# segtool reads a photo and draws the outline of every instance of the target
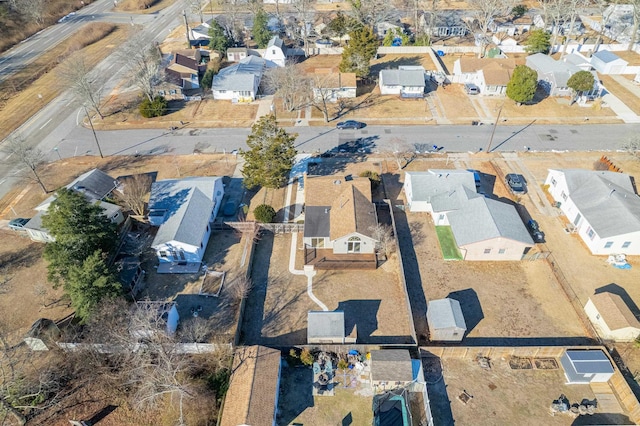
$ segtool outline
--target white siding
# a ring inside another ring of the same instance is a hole
[[[348,250],[348,245],[350,237],[355,237],[360,238],[360,254],[375,253],[375,247],[376,241],[364,235],[357,233],[352,233],[339,238],[333,241],[333,252],[336,254],[343,254],[350,253]]]

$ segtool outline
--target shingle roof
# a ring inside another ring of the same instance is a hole
[[[345,326],[344,311],[308,311],[308,317],[307,334],[308,338],[345,338]]]
[[[446,192],[440,193],[432,196],[430,200],[433,212],[443,212],[461,209],[472,198],[482,197],[482,195],[476,193],[475,190],[471,190],[466,186],[458,184]]]
[[[149,210],[163,210],[167,211],[165,221],[160,226],[152,245],[154,247],[172,241],[177,241],[194,246],[199,246],[214,207],[214,190],[216,181],[220,177],[200,177],[196,178],[187,178],[179,180],[165,180],[152,183]]]
[[[284,43],[282,39],[277,36],[275,36],[271,38],[268,43],[267,48],[274,46],[279,48],[283,50],[285,49]]]
[[[466,325],[459,301],[454,299],[446,298],[442,299],[429,301],[427,310],[429,320],[429,327],[435,329],[460,328],[466,330]]]
[[[380,71],[380,84],[387,86],[400,86],[425,87],[425,76],[424,71],[420,70],[387,69]]]
[[[224,68],[214,77],[212,85],[213,90],[224,90],[247,91],[253,90],[255,79],[261,79],[268,62],[262,58],[255,56],[247,56],[234,65]]]
[[[275,417],[277,396],[279,391],[278,386],[280,370],[281,355],[280,351],[262,346],[250,346],[248,347],[238,347],[235,352],[232,371],[221,420],[221,426],[228,426],[249,425],[253,426],[264,425],[271,425]]]
[[[595,171],[576,169],[557,170],[564,173],[570,198],[579,210],[581,214],[600,238],[605,238],[640,231],[640,197],[635,194],[629,175],[625,174],[606,171]]]
[[[117,185],[116,179],[113,178],[104,172],[98,169],[93,169],[81,175],[66,186],[67,189],[71,189],[81,193],[91,200],[101,200],[114,190]],[[37,210],[46,210],[47,206],[56,198],[55,194],[49,197],[35,208]]]
[[[439,194],[447,193],[461,185],[475,192],[475,181],[473,173],[466,170],[439,170],[433,169],[427,172],[406,172],[407,178],[411,179],[412,197],[412,201],[422,201],[431,202],[431,198]]]
[[[371,200],[371,193],[370,186],[363,191],[354,185],[345,185],[347,186],[341,194],[336,198],[331,207],[330,214],[330,235],[331,241],[351,233],[356,232],[373,238],[373,229],[377,224],[377,220],[375,208]]]
[[[463,208],[446,214],[458,246],[462,247],[469,244],[501,237],[527,244],[533,245],[533,240],[524,225],[514,206],[484,197],[478,197],[468,201]]]
[[[602,318],[611,331],[629,327],[632,327],[640,329],[640,323],[630,309],[619,295],[608,292],[601,293],[597,293],[591,296],[590,299],[597,309]]]
[[[509,81],[512,73],[516,66],[515,60],[511,59],[495,58],[486,58],[462,57],[460,60],[461,73],[468,73],[482,71],[484,76],[485,82],[488,85],[505,86]]]
[[[413,374],[411,358],[408,350],[400,349],[390,349],[388,350],[374,350],[370,351],[371,369],[371,378],[375,381],[389,381],[393,382],[398,381],[409,382],[413,380]]]
[[[357,86],[356,73],[348,73],[334,72],[330,69],[316,69],[315,72],[314,86],[320,88],[356,88]]]
[[[541,53],[537,53],[527,57],[526,60],[527,65],[542,74],[552,76],[557,87],[567,87],[567,83],[572,74],[582,70],[580,68],[570,63],[561,61],[557,61],[547,55]]]

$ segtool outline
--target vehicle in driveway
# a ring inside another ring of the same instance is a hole
[[[235,215],[237,210],[238,206],[236,201],[227,201],[223,207],[223,215],[226,216],[231,216]]]
[[[470,95],[476,95],[480,93],[480,88],[474,84],[468,83],[464,85],[465,92]]]
[[[353,120],[348,120],[346,121],[337,123],[336,128],[341,129],[360,129],[365,127],[366,125],[365,123]]]
[[[544,233],[541,232],[538,224],[536,220],[531,219],[527,222],[527,226],[533,239],[535,243],[540,243],[544,242]]]
[[[515,194],[522,194],[526,193],[526,189],[524,179],[521,175],[511,173],[506,175],[505,181],[510,190]]]
[[[24,230],[24,226],[31,219],[27,218],[17,218],[11,220],[8,225],[9,229],[16,231],[20,231]]]

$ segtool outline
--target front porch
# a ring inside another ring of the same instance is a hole
[[[304,252],[304,260],[305,265],[313,265],[315,269],[321,270],[360,269],[377,269],[377,257],[375,253],[356,253],[334,254],[332,249],[324,249],[309,247],[305,247]]]

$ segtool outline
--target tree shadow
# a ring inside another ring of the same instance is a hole
[[[370,74],[377,76],[380,71],[387,69],[396,69],[401,66],[421,66],[421,57],[417,55],[414,56],[406,57],[397,57],[374,64],[370,68]],[[378,57],[383,59],[388,55],[380,55]]]
[[[87,424],[91,425],[95,425],[105,418],[106,417],[112,412],[119,407],[115,405],[107,405],[102,409],[89,418],[86,422]]]
[[[465,333],[465,337],[477,326],[484,317],[484,314],[476,291],[471,288],[463,290],[461,290],[449,293],[446,297],[455,300],[457,300],[460,304],[467,329]]]
[[[41,259],[44,245],[36,243],[30,243],[29,246],[16,251],[0,253],[0,270],[7,268],[7,270],[13,270],[19,268],[27,268],[31,266]]]
[[[307,409],[314,406],[314,399],[312,395],[313,377],[313,372],[311,368],[295,368],[290,365],[282,369],[281,382],[282,397],[279,399],[278,408],[278,424],[288,425],[297,423],[292,423],[297,417]]]

